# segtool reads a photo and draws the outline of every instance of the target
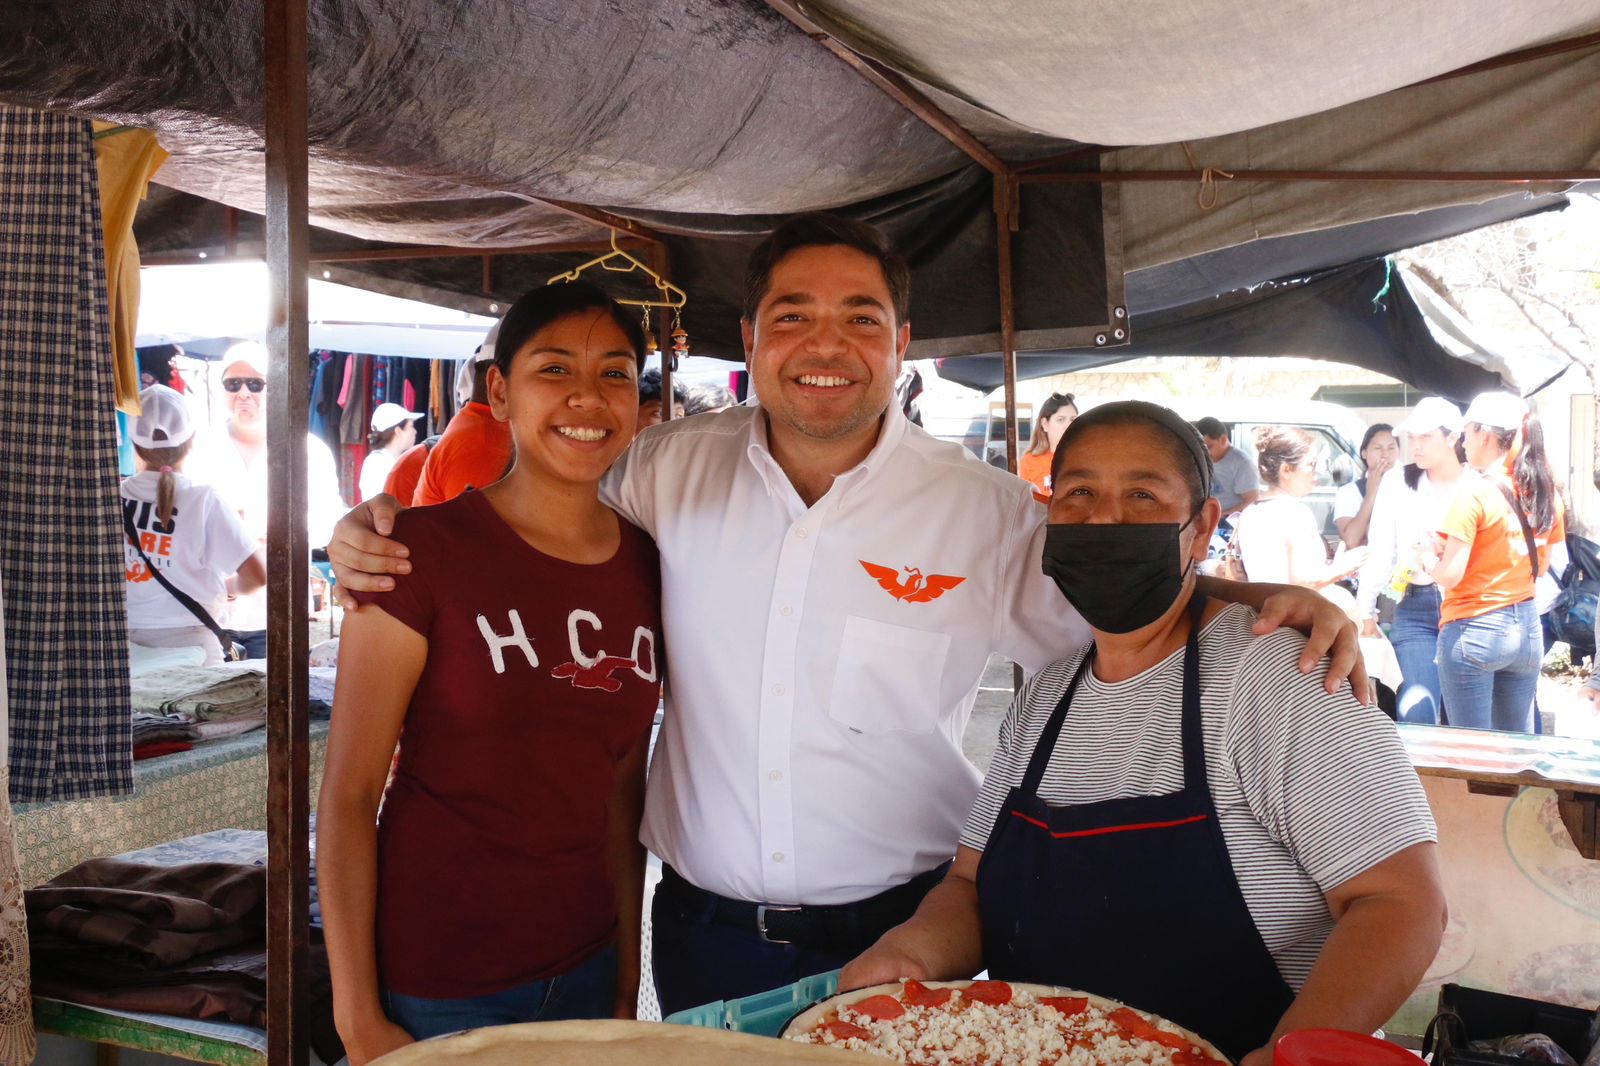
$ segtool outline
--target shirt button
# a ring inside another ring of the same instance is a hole
[[[793,611],[792,607],[789,605],[783,605],[780,609],[780,614],[786,617],[792,615]]]
[[[784,685],[778,684],[773,686],[773,694],[777,696],[783,696],[786,690]]]
[[[774,852],[771,859],[776,863],[782,863],[785,857],[783,852]]]
[[[796,536],[803,539],[809,535],[806,527],[798,527],[796,531]]]
[[[782,772],[778,770],[773,770],[769,772],[769,779],[774,782],[781,781],[783,776]]]

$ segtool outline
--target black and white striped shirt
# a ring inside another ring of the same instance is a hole
[[[1200,681],[1208,779],[1233,867],[1252,917],[1287,983],[1299,990],[1334,925],[1322,894],[1412,845],[1436,840],[1436,827],[1422,787],[1392,723],[1374,708],[1361,707],[1348,693],[1328,696],[1320,669],[1304,675],[1296,667],[1305,638],[1286,629],[1258,638],[1250,632],[1256,616],[1247,608],[1231,604],[1202,627]],[[1136,676],[1113,684],[1084,675],[1039,790],[1047,804],[1067,805],[1174,792],[1183,787],[1180,736],[1183,649]],[[1020,784],[1039,736],[1082,657],[1081,650],[1048,666],[1023,687],[1002,726],[993,758],[960,843],[982,850],[1008,791]]]

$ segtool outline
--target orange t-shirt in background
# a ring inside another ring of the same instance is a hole
[[[512,456],[512,440],[509,424],[496,420],[489,405],[473,402],[463,407],[449,423],[439,441],[427,456],[412,501],[413,505],[429,505],[448,501],[470,488],[482,489],[499,480],[504,474]]]
[[[1441,624],[1476,617],[1534,598],[1534,582],[1521,525],[1498,486],[1503,480],[1494,475],[1470,479],[1450,502],[1438,532],[1471,545],[1463,580],[1442,597]],[[1564,541],[1564,512],[1558,496],[1552,528],[1544,534],[1535,530],[1535,544],[1541,572],[1548,567],[1550,545]]]
[[[1053,456],[1049,451],[1038,454],[1023,454],[1018,460],[1018,475],[1034,486],[1036,496],[1048,501],[1050,494],[1050,478]]]
[[[383,491],[398,500],[402,505],[409,506],[415,495],[425,461],[430,450],[425,442],[419,442],[401,454],[387,476]]]

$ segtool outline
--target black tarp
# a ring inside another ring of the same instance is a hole
[[[1275,282],[1137,317],[1132,345],[1110,352],[1038,352],[1019,356],[1019,376],[1024,378],[1079,371],[1127,359],[1151,356],[1300,356],[1351,364],[1393,376],[1426,393],[1465,403],[1480,392],[1503,387],[1498,375],[1456,359],[1438,344],[1402,282],[1383,259],[1348,265],[1304,277]],[[994,388],[1004,380],[1001,360],[995,355],[940,361],[940,376],[980,389]]]

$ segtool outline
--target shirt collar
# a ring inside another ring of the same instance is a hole
[[[858,464],[835,479],[835,489],[851,488],[870,479],[876,471],[884,467],[894,452],[904,440],[909,422],[900,408],[891,402],[885,413],[878,440],[865,458]],[[762,478],[769,496],[788,485],[788,478],[771,452],[766,411],[758,404],[754,404],[754,413],[748,431],[746,454]]]

